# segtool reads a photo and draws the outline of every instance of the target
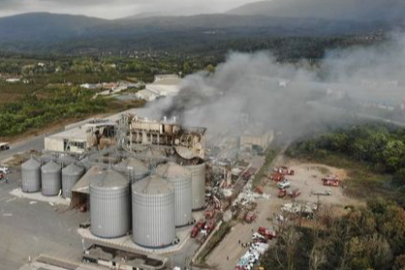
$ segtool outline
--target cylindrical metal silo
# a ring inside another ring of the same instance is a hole
[[[193,165],[185,166],[186,168],[190,170],[192,179],[192,209],[195,210],[200,210],[204,208],[205,206],[205,181],[206,167],[205,162],[202,163],[197,165]]]
[[[58,195],[61,189],[61,169],[60,165],[52,161],[50,161],[45,165],[41,167],[42,189],[42,194],[45,196],[54,196]]]
[[[116,238],[124,235],[129,231],[130,225],[130,192],[128,179],[119,173],[111,170],[101,170],[100,168],[90,181],[90,207],[91,225],[90,229],[93,234],[99,237],[106,238]]]
[[[147,165],[142,161],[137,159],[131,158],[129,158],[125,160],[114,166],[114,169],[124,174],[130,179],[131,183],[133,183],[146,177],[149,173],[149,169]]]
[[[170,162],[170,163],[159,165],[156,170],[156,173],[169,181],[173,184],[175,191],[175,222],[177,228],[183,226],[188,225],[193,221],[192,212],[192,185],[191,174],[189,170],[184,167],[179,165],[175,163]]]
[[[85,171],[85,169],[84,168],[79,166],[72,162],[69,166],[65,167],[62,171],[62,196],[65,198],[71,198],[71,190],[73,187],[80,179],[83,175]]]
[[[65,155],[65,156],[59,158],[59,162],[64,166],[68,166],[77,161],[78,160],[74,157],[69,155]]]
[[[175,194],[173,185],[168,181],[162,179],[162,177],[155,175],[151,175],[142,180],[137,182],[132,185],[132,211],[133,241],[140,246],[151,248],[160,248],[168,246],[174,243],[176,237],[175,234]]]
[[[41,163],[36,160],[32,158],[27,161],[21,165],[22,175],[22,191],[26,193],[28,193],[39,192],[41,188]]]
[[[53,161],[57,158],[51,154],[43,154],[40,158],[40,159],[43,164],[46,163],[51,162],[49,161]]]
[[[142,159],[143,158],[147,160],[152,159],[159,161],[159,160],[163,160],[167,159],[167,157],[164,153],[163,151],[157,149],[151,148],[149,148],[141,152]]]

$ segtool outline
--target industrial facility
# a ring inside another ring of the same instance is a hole
[[[247,132],[243,133],[237,138],[224,138],[213,147],[207,148],[204,127],[185,127],[175,118],[150,119],[129,112],[106,119],[91,119],[57,134],[45,138],[45,152],[37,154],[33,154],[21,163],[21,192],[28,198],[40,199],[44,201],[60,198],[71,208],[88,214],[88,221],[79,225],[78,233],[84,240],[92,244],[83,252],[83,262],[99,264],[115,268],[118,264],[118,257],[126,253],[128,258],[121,266],[126,265],[127,269],[167,269],[163,266],[172,260],[167,254],[175,254],[183,249],[191,241],[200,247],[220,223],[225,207],[229,207],[229,195],[234,198],[246,181],[246,175],[253,172],[254,168],[234,157],[231,161],[224,153],[231,151],[250,152],[266,149],[273,139],[272,132],[254,134]],[[235,186],[233,195],[228,194],[231,186]],[[193,248],[195,254],[199,249]]]

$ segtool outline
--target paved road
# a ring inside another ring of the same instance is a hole
[[[181,251],[177,252],[171,256],[171,265],[170,265],[172,268],[176,266],[181,268],[182,269],[191,269],[190,264],[191,260],[195,254],[197,250],[200,245],[195,239],[190,238],[184,246]]]
[[[9,150],[0,152],[0,161],[8,158],[16,154],[24,152],[31,150],[35,150],[40,151],[44,149],[44,142],[45,134],[43,134],[27,140],[13,144],[11,145],[11,149]]]
[[[0,180],[0,270],[11,270],[18,269],[28,261],[28,256],[36,256],[42,253],[71,260],[79,260],[82,249],[81,239],[76,232],[80,223],[88,219],[88,213],[83,213],[73,210],[65,211],[65,208],[60,207],[56,208],[45,202],[39,202],[33,203],[27,199],[16,198],[8,193],[18,187],[21,176],[19,172],[9,175],[9,184]]]

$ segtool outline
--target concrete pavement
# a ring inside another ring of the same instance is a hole
[[[16,143],[11,145],[11,149],[4,151],[0,152],[0,161],[4,160],[11,157],[16,154],[25,152],[31,150],[33,150],[40,151],[44,149],[44,139],[46,135],[44,134],[38,136]]]

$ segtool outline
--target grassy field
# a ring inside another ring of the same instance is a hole
[[[348,179],[344,182],[344,186],[346,195],[356,198],[365,199],[375,196],[381,196],[387,199],[393,199],[401,196],[391,184],[392,175],[384,174],[375,172],[366,164],[354,160],[342,155],[330,153],[325,153],[321,155],[310,155],[300,156],[299,159],[304,162],[314,162],[331,166],[344,169],[348,172]]]

